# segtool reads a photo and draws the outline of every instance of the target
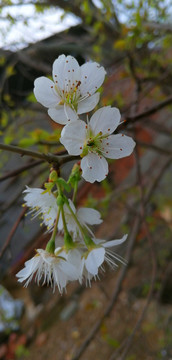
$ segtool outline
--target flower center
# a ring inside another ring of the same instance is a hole
[[[76,112],[77,110],[78,101],[80,98],[80,91],[79,86],[80,88],[81,81],[76,81],[71,84],[71,83],[68,79],[68,83],[66,84],[65,85],[65,90],[62,90],[57,87],[57,85],[55,85],[55,89],[58,94],[61,98],[59,105],[63,105],[65,104],[69,105],[73,110],[74,108]]]
[[[101,131],[96,135],[94,135],[91,129],[88,129],[88,130],[85,143],[84,145],[82,154],[80,156],[82,157],[86,156],[89,152],[94,153],[98,153],[96,154],[101,155],[101,146],[102,138],[106,137],[104,134],[103,136]]]

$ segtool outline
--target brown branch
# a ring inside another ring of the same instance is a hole
[[[23,148],[11,145],[8,145],[0,143],[0,149],[16,153],[21,154],[21,156],[29,156],[31,157],[40,159],[49,163],[55,163],[60,166],[60,165],[77,158],[74,156],[67,155],[61,156],[60,156],[52,154],[43,154],[36,151],[35,151],[24,149]]]
[[[172,156],[168,158],[164,163],[162,167],[153,181],[148,190],[145,196],[144,197],[144,205],[146,205],[149,201],[157,187],[161,179],[164,174],[164,173],[168,168],[171,164],[172,160]]]
[[[162,148],[156,145],[150,143],[146,143],[139,140],[136,140],[136,142],[139,146],[148,148],[149,149],[159,152],[162,154],[167,155],[172,155],[172,149],[171,151],[167,149]]]
[[[171,104],[172,104],[172,95],[170,96],[161,102],[142,112],[132,116],[126,116],[126,120],[128,120],[120,127],[125,127],[127,123],[128,124],[131,123],[131,124],[136,122],[142,119],[154,114],[165,107]]]
[[[20,222],[24,216],[26,212],[26,208],[24,209],[23,209],[18,218],[14,224],[9,234],[9,235],[6,240],[0,252],[0,259],[9,245],[11,240],[15,233],[20,223]]]
[[[9,178],[16,176],[25,171],[39,165],[43,163],[42,159],[37,161],[33,162],[23,166],[4,175],[0,177],[0,182],[1,182]]]

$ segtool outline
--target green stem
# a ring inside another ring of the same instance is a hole
[[[76,181],[74,187],[73,195],[72,200],[74,204],[75,206],[76,204],[76,199],[78,187],[78,181]]]
[[[57,229],[60,213],[61,209],[59,208],[61,207],[59,207],[55,223],[53,231],[53,233],[50,240],[48,242],[46,246],[46,251],[51,252],[49,253],[54,253],[55,247],[55,238],[57,233]]]
[[[91,247],[91,246],[95,245],[91,238],[86,234],[85,233],[84,229],[83,228],[77,218],[77,217],[70,206],[67,200],[66,203],[66,204],[72,215],[76,223],[77,224],[80,231],[83,237],[83,239],[87,247]]]
[[[61,208],[62,222],[63,220],[64,233],[68,234],[69,232],[68,231],[66,222],[65,217],[63,205],[62,204]]]

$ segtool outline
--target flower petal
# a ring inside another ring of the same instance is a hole
[[[67,120],[68,122],[72,121],[70,122],[74,121],[73,122],[77,120],[79,120],[78,116],[75,110],[74,110],[69,106],[65,104],[64,105],[64,109]]]
[[[99,92],[98,92],[91,96],[88,96],[86,99],[82,100],[78,103],[78,106],[77,113],[80,114],[86,113],[94,109],[98,102],[99,102],[100,94]]]
[[[100,157],[96,154],[92,153],[90,153],[81,160],[82,177],[87,181],[91,183],[95,182],[96,181],[100,182],[101,181],[107,176],[108,172],[108,164],[105,158],[104,157]]]
[[[86,136],[86,130],[84,121],[80,120],[74,122],[72,122],[64,127],[61,133],[61,136],[60,141],[65,147],[70,155],[79,155],[81,154],[83,150],[83,146]]]
[[[104,134],[111,134],[116,129],[119,124],[121,115],[120,114],[119,110],[116,108],[111,108],[110,106],[106,106],[101,108],[94,113],[90,120],[90,125],[92,130],[95,135],[99,133],[100,131]]]
[[[93,95],[102,84],[104,80],[106,73],[105,69],[97,63],[95,62],[92,63],[88,62],[81,66],[81,83],[80,87],[81,95],[83,96],[87,94]]]
[[[54,82],[49,79],[45,77],[38,77],[34,82],[34,94],[38,102],[42,104],[44,106],[48,108],[50,107],[54,107],[59,103],[60,99],[55,89],[55,87]]]
[[[88,272],[95,276],[97,275],[99,266],[101,266],[104,260],[105,254],[105,249],[102,247],[99,248],[91,250],[85,261],[85,265]]]
[[[78,219],[81,223],[85,223],[90,225],[94,225],[102,223],[101,214],[97,210],[90,208],[79,208],[77,212],[77,215]]]
[[[133,139],[132,138],[122,134],[115,134],[117,135],[112,135],[107,138],[102,140],[102,144],[101,150],[105,157],[112,159],[117,159],[125,157],[130,155],[132,152],[135,146],[135,143]],[[102,150],[103,147],[104,150]]]
[[[125,235],[120,239],[108,241],[102,244],[103,247],[107,248],[119,245],[126,241],[126,240],[128,236],[128,234]]]
[[[52,76],[53,74],[53,79],[57,86],[58,87],[62,90],[64,89],[64,69],[66,62],[66,57],[65,55],[61,55],[54,61],[53,65]]]
[[[53,108],[49,108],[48,113],[49,116],[56,122],[62,125],[68,124],[67,123],[68,121],[66,115],[64,111],[64,105],[59,105]]]
[[[77,61],[74,57],[71,56],[67,56],[65,61],[65,65],[63,74],[65,86],[65,91],[69,92],[71,87],[73,88],[77,86],[81,78],[80,71],[80,67]]]

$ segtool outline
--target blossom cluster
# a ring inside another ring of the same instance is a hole
[[[90,208],[80,207],[77,211],[71,199],[68,206],[64,204],[64,212],[69,234],[73,241],[69,246],[63,244],[62,237],[58,235],[56,238],[56,248],[51,252],[41,249],[36,249],[36,255],[30,260],[25,263],[25,268],[20,271],[17,275],[20,282],[24,282],[26,287],[32,279],[35,272],[37,274],[35,279],[38,283],[42,282],[42,284],[47,283],[53,287],[57,286],[61,294],[69,281],[77,280],[81,283],[84,281],[90,284],[91,279],[97,277],[99,269],[103,269],[102,263],[106,261],[112,268],[117,266],[117,261],[124,261],[110,249],[122,243],[127,239],[127,234],[123,238],[118,240],[107,241],[95,238],[89,226],[102,223],[101,215],[97,210]],[[26,204],[36,216],[40,216],[49,231],[52,231],[58,211],[58,206],[54,194],[46,192],[38,188],[31,188],[27,187],[25,191],[25,200]],[[58,230],[59,234],[64,235],[64,231],[62,219],[59,215]],[[86,234],[82,229],[86,228]],[[77,217],[77,223],[75,216]]]
[[[55,170],[50,173],[49,182],[45,184],[45,189],[33,188],[26,187],[24,194],[25,205],[29,208],[34,217],[39,216],[46,227],[51,236],[45,250],[37,249],[34,257],[25,263],[25,267],[17,274],[19,282],[25,282],[26,287],[33,278],[39,284],[48,284],[59,289],[61,294],[69,281],[77,280],[81,283],[85,282],[91,285],[91,280],[99,277],[99,272],[104,271],[104,262],[108,263],[112,268],[118,267],[118,262],[125,262],[122,258],[113,251],[114,247],[123,243],[128,235],[124,235],[121,239],[108,241],[96,238],[90,226],[102,223],[101,214],[95,209],[83,207],[76,208],[76,191],[81,176],[90,183],[99,182],[105,179],[108,174],[108,163],[106,159],[119,159],[130,155],[134,149],[135,143],[132,138],[124,134],[113,133],[120,124],[120,113],[117,108],[108,106],[103,107],[94,112],[89,120],[88,113],[96,107],[99,101],[100,95],[99,89],[103,83],[106,73],[103,67],[95,62],[88,62],[80,67],[75,57],[62,55],[54,61],[52,75],[53,81],[43,76],[35,80],[34,94],[37,100],[48,109],[48,113],[52,120],[63,125],[60,140],[69,154],[80,157],[79,165],[75,164],[67,182],[58,176]],[[73,201],[64,194],[70,192],[73,187]],[[85,118],[80,118],[81,114],[85,114]]]

